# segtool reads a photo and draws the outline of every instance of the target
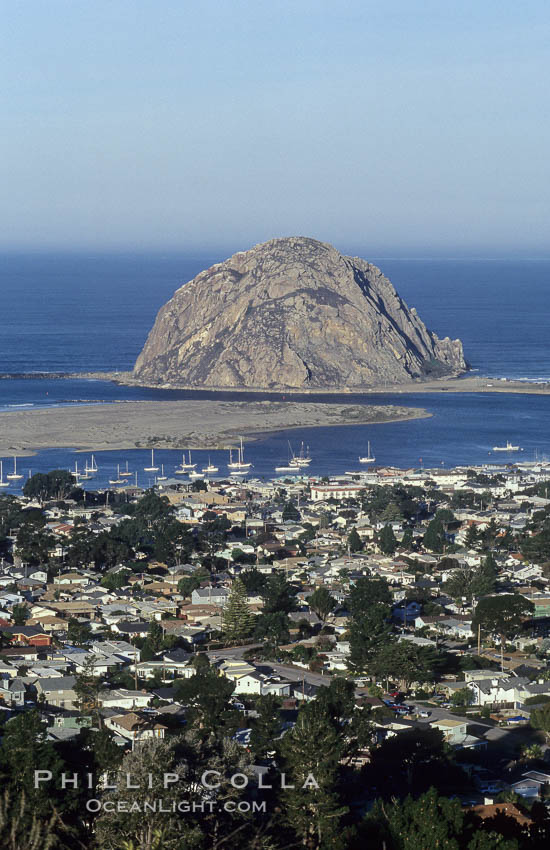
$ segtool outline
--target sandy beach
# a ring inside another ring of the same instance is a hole
[[[383,423],[431,416],[428,412],[419,408],[384,405],[348,405],[317,403],[262,401],[252,402],[192,401],[146,401],[80,405],[33,410],[19,410],[0,413],[0,456],[28,455],[39,449],[68,447],[80,450],[107,450],[151,447],[158,448],[223,448],[236,444],[238,434],[253,440],[254,435],[293,428],[354,424]]]

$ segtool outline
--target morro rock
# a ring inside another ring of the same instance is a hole
[[[377,267],[359,258],[344,257],[334,247],[307,237],[276,238],[211,267],[177,290],[173,297],[162,307],[134,368],[134,377],[141,382],[156,385],[219,388],[250,388],[278,390],[352,390],[425,378],[457,374],[467,369],[460,340],[440,339],[427,328],[413,308],[409,308]]]

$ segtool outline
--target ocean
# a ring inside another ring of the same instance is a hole
[[[0,374],[25,376],[0,379],[0,409],[72,404],[88,400],[192,398],[214,396],[209,393],[144,389],[75,378],[60,380],[47,377],[47,373],[130,370],[154,321],[157,310],[176,289],[206,267],[225,258],[220,255],[107,255],[50,253],[0,256],[0,288],[3,318],[0,324]],[[338,474],[358,467],[357,459],[370,439],[378,463],[402,466],[448,466],[550,456],[550,397],[515,395],[397,393],[391,396],[329,396],[327,400],[348,403],[395,403],[427,408],[432,418],[384,425],[309,429],[270,435],[250,445],[247,451],[256,475],[274,475],[273,467],[286,459],[289,439],[296,450],[302,440],[312,448],[312,473]],[[381,268],[404,299],[439,336],[461,337],[470,367],[483,375],[527,380],[550,380],[550,260],[377,259],[358,251]],[[68,447],[19,460],[24,475],[58,466],[74,468],[75,454]],[[137,452],[102,453],[96,485],[106,483],[121,462],[143,471],[147,459]],[[493,455],[491,448],[510,440],[525,450],[513,456]],[[158,459],[170,472],[180,457],[177,452],[158,452]],[[227,393],[222,397],[243,400],[249,395]],[[226,461],[225,455],[211,452],[213,462]],[[208,460],[204,453],[196,459],[201,464]],[[307,395],[304,400],[323,399]]]

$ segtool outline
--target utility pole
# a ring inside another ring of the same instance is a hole
[[[481,630],[480,623],[478,623],[478,656],[480,655],[481,645]]]

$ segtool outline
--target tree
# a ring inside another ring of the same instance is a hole
[[[2,745],[2,758],[0,764],[0,779],[3,791],[8,791],[20,801],[24,796],[30,808],[29,817],[35,812],[40,819],[52,815],[52,802],[57,802],[60,811],[64,808],[60,803],[63,794],[68,792],[58,792],[54,788],[34,787],[34,770],[51,770],[54,776],[58,776],[65,767],[57,754],[53,745],[46,741],[46,725],[35,708],[16,716],[5,724]]]
[[[282,512],[282,518],[283,522],[290,521],[299,522],[301,517],[299,511],[293,503],[289,501],[285,505]]]
[[[423,542],[424,547],[435,553],[441,553],[444,551],[446,540],[444,526],[442,520],[434,518],[429,524],[424,535]]]
[[[261,759],[265,758],[267,753],[273,750],[275,745],[274,743],[281,731],[280,702],[278,698],[271,694],[267,694],[256,699],[254,706],[256,714],[253,720],[250,741],[250,746],[253,753],[257,758]]]
[[[75,618],[70,618],[68,622],[67,633],[67,637],[68,641],[78,646],[81,646],[90,640],[92,634],[91,625],[87,622],[81,623]]]
[[[461,604],[464,597],[469,600],[475,597],[483,596],[494,592],[495,586],[495,572],[490,564],[485,563],[477,569],[466,567],[454,570],[452,574],[444,586],[445,591],[454,599],[457,604]]]
[[[72,474],[66,470],[58,469],[45,473],[37,473],[31,476],[24,484],[23,491],[24,496],[31,499],[35,498],[42,502],[48,500],[53,500],[62,501],[75,491],[75,480]]]
[[[230,593],[222,613],[222,630],[226,638],[231,641],[237,640],[241,640],[249,636],[253,629],[254,623],[254,616],[251,612],[247,600],[247,593],[244,585],[240,578],[236,578],[233,582]]]
[[[347,541],[348,547],[351,552],[356,552],[361,551],[363,547],[363,543],[356,529],[352,528],[348,536]]]
[[[369,671],[378,679],[390,679],[402,682],[407,691],[412,682],[423,683],[433,681],[435,668],[437,664],[437,656],[432,647],[420,647],[409,641],[404,640],[397,642],[391,642],[381,645],[369,664]]]
[[[494,596],[487,596],[480,599],[476,606],[472,623],[472,628],[475,633],[479,625],[487,633],[500,635],[502,644],[516,636],[521,630],[524,620],[534,613],[534,603],[519,594],[501,594]]]
[[[151,650],[154,654],[159,653],[162,647],[164,636],[162,625],[156,619],[152,619],[149,625],[146,641]]]
[[[248,593],[260,593],[265,589],[267,582],[267,577],[256,568],[244,570],[239,575]]]
[[[371,608],[374,604],[379,603],[389,607],[392,602],[392,597],[387,580],[383,578],[364,576],[359,578],[350,593],[348,604],[349,609],[353,617],[368,613]]]
[[[378,544],[382,553],[386,555],[393,555],[397,547],[397,541],[391,525],[385,525],[380,532],[378,539]]]
[[[465,543],[466,547],[470,549],[475,548],[479,540],[479,537],[476,525],[470,525],[467,530],[465,537]]]
[[[277,613],[261,613],[255,618],[254,637],[255,640],[263,640],[275,646],[288,642],[290,638],[289,627],[290,629],[290,621],[288,615],[282,611]]]
[[[550,735],[550,704],[546,704],[540,708],[532,710],[530,716],[530,725],[535,729],[543,731],[547,737]]]
[[[101,581],[101,585],[111,591],[125,587],[128,585],[128,578],[131,574],[131,570],[121,570],[115,573],[110,573],[102,577]]]
[[[196,670],[195,675],[187,679],[177,680],[174,685],[176,699],[186,706],[188,722],[202,730],[207,734],[223,734],[228,724],[231,725],[231,721],[229,700],[235,688],[235,684],[224,676],[220,675],[215,668],[201,664]]]
[[[201,583],[201,578],[197,576],[189,576],[181,579],[178,583],[178,593],[182,595],[185,598],[189,598],[194,590],[199,588]]]
[[[469,688],[465,687],[459,689],[452,694],[451,699],[451,703],[454,708],[465,708],[473,704],[474,700],[474,694]]]
[[[391,805],[386,805],[379,799],[367,817],[367,827],[375,827],[381,840],[382,846],[407,850],[435,850],[440,847],[446,850],[456,850],[463,845],[462,841],[464,830],[464,816],[459,801],[440,796],[434,787],[416,799],[409,795],[402,801],[393,800]]]
[[[404,549],[410,549],[413,542],[413,529],[409,526],[407,526],[404,531],[399,546]]]
[[[102,689],[101,678],[95,675],[94,657],[88,656],[83,664],[81,672],[76,675],[76,681],[73,689],[77,697],[77,707],[81,714],[85,715],[95,713],[98,728],[102,729],[102,720],[100,712],[99,695]]]
[[[405,780],[406,786],[410,788],[421,784],[421,780],[425,780],[438,763],[448,763],[447,750],[443,734],[440,730],[433,728],[424,730],[412,729],[402,732],[397,735],[386,739],[372,754],[372,761],[374,773],[382,772],[391,784],[397,783],[400,778]]]
[[[360,672],[368,670],[372,659],[391,638],[391,627],[388,621],[388,610],[383,604],[373,604],[368,613],[361,614],[352,618],[349,629],[350,652],[348,662],[351,669]]]
[[[12,619],[15,625],[23,625],[30,616],[29,610],[26,605],[22,604],[15,604],[12,609]]]
[[[282,572],[278,572],[268,578],[265,588],[261,593],[264,601],[263,609],[263,613],[272,613],[283,612],[288,614],[296,609],[295,595],[296,591],[288,582]]]
[[[315,590],[307,599],[307,603],[311,609],[323,622],[334,609],[337,603],[328,590],[323,584]]]
[[[312,848],[343,848],[340,822],[348,810],[340,802],[337,787],[339,763],[343,750],[343,735],[335,730],[322,706],[315,701],[301,708],[295,727],[284,736],[281,742],[281,750],[285,772],[290,777],[295,788],[281,793],[281,802],[284,822],[292,829],[293,835],[299,838],[304,846]]]

